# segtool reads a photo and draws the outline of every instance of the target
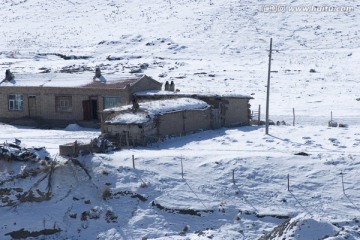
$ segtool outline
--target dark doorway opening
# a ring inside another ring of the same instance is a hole
[[[91,100],[91,105],[92,115],[92,119],[98,119],[98,111],[97,104],[97,100]]]
[[[87,100],[83,101],[82,106],[83,104],[83,117],[85,121],[96,120],[98,119],[98,111],[97,100],[96,100],[90,99],[92,100]]]
[[[36,97],[34,96],[29,96],[28,99],[28,104],[29,118],[36,117],[37,115]]]

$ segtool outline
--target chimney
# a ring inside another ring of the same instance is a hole
[[[3,80],[9,81],[14,80],[14,76],[8,68],[5,73],[5,79]]]
[[[170,82],[166,81],[165,86],[165,91],[169,91],[170,85],[169,87],[169,83]]]
[[[102,74],[101,75],[101,71],[99,67],[97,67],[95,71],[95,75],[93,79],[94,81],[96,78],[100,78]]]
[[[175,85],[173,81],[172,80],[170,84],[169,91],[170,91],[174,92],[175,90]]]
[[[139,110],[139,105],[135,96],[132,97],[132,101],[133,107],[132,105],[132,110],[134,113],[137,112],[138,108]]]

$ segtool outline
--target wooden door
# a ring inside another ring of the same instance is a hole
[[[212,109],[211,112],[211,118],[212,128],[215,129],[220,128],[221,126],[221,112],[219,108],[215,109]]]
[[[92,119],[91,103],[91,101],[90,100],[86,100],[82,102],[83,110],[83,120],[88,121]]]
[[[37,117],[38,113],[37,115],[37,107],[36,100],[36,96],[29,96],[28,99],[28,104],[29,118]]]

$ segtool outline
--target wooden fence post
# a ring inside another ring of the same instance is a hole
[[[295,126],[295,108],[293,108],[293,126]]]
[[[184,179],[183,165],[182,154],[181,156],[181,167],[182,179]]]
[[[342,187],[344,195],[345,195],[344,181],[343,176],[343,172],[339,173],[341,174],[342,180]]]
[[[287,181],[288,191],[290,191],[290,178],[288,173],[287,177]]]
[[[232,173],[232,179],[234,186],[235,184],[235,170],[233,170]]]
[[[132,157],[133,169],[135,169],[135,159],[133,154]]]
[[[258,125],[260,125],[260,121],[261,109],[261,105],[259,105],[258,112]]]
[[[331,123],[333,118],[332,115],[332,110],[331,112]]]

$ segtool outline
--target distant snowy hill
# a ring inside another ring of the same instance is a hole
[[[148,75],[161,82],[174,81],[179,91],[209,93],[233,93],[251,95],[252,110],[257,110],[259,104],[265,110],[269,41],[273,39],[270,105],[270,118],[275,121],[285,120],[290,125],[294,107],[296,115],[296,126],[274,126],[270,130],[272,135],[264,136],[264,128],[256,126],[212,131],[176,138],[145,148],[130,149],[108,154],[93,154],[80,159],[89,171],[89,176],[79,167],[58,156],[59,165],[54,172],[51,200],[40,203],[19,201],[21,194],[31,200],[30,191],[38,197],[46,191],[48,175],[43,172],[35,176],[28,176],[23,180],[17,178],[29,169],[38,167],[37,163],[9,163],[0,161],[0,189],[2,204],[0,208],[0,238],[11,239],[9,233],[23,228],[36,234],[45,229],[49,231],[61,229],[61,233],[49,236],[53,239],[238,239],[358,239],[360,193],[358,188],[360,92],[359,2],[353,0],[309,1],[292,0],[277,4],[269,0],[156,0],[146,1],[126,0],[122,1],[108,0],[0,0],[0,80],[6,69],[10,69],[15,75],[25,73],[93,72],[98,65],[105,75],[123,75],[136,72]],[[58,130],[44,131],[0,125],[0,142],[11,142],[15,136],[29,146],[44,146],[55,157],[58,150],[58,144],[93,138],[99,134],[97,130],[79,129],[75,132]],[[336,121],[349,124],[349,128],[327,128],[331,111]],[[180,160],[184,161],[185,179],[181,179]],[[132,169],[131,155],[136,157],[136,170]],[[291,190],[287,192],[287,177],[289,173]],[[102,199],[109,189],[113,196]],[[293,155],[300,152],[310,153],[308,156]],[[234,171],[236,184],[231,181]]]
[[[322,1],[315,4],[311,1],[287,1],[278,6],[272,1],[216,1],[210,0],[188,1],[173,0],[135,1],[102,1],[96,0],[80,1],[2,0],[0,12],[0,72],[10,67],[15,73],[48,71],[55,72],[65,69],[75,71],[92,70],[99,65],[107,73],[127,73],[145,63],[148,68],[139,70],[161,81],[174,80],[178,89],[205,92],[236,92],[254,95],[253,105],[264,104],[267,73],[269,39],[273,37],[274,49],[272,68],[272,115],[289,115],[294,107],[299,115],[315,114],[328,117],[332,109],[335,115],[352,118],[360,113],[358,108],[352,108],[360,94],[358,83],[359,69],[355,66],[359,59],[359,5],[354,1]],[[324,98],[325,95],[342,96],[343,101],[333,98]],[[328,7],[328,11],[314,11],[314,7]],[[294,7],[312,7],[302,11],[295,11]],[[310,74],[310,68],[316,71]],[[270,12],[274,9],[281,12]],[[343,7],[336,11],[335,7]],[[66,56],[71,60],[63,60]]]

